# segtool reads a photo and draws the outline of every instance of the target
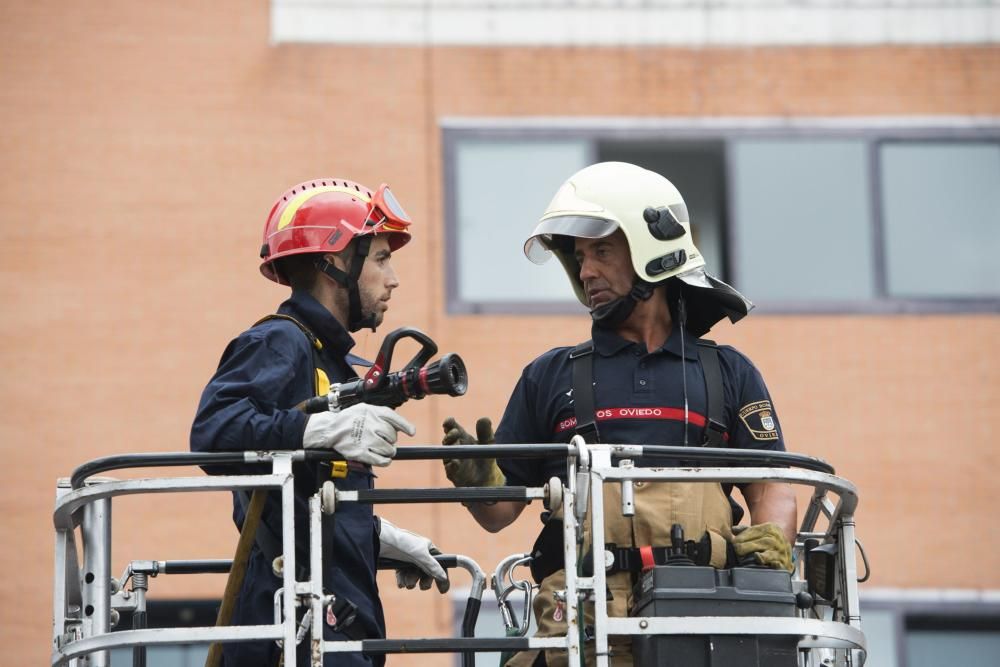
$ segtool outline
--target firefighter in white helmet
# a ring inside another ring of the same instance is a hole
[[[734,322],[746,315],[753,305],[730,286],[706,273],[704,260],[693,241],[686,205],[679,191],[663,176],[631,164],[610,162],[592,165],[571,176],[558,191],[523,248],[527,257],[538,264],[554,254],[564,267],[579,300],[591,310],[592,338],[583,344],[552,349],[531,362],[522,373],[496,431],[496,443],[566,442],[576,433],[593,442],[750,448],[784,451],[779,421],[761,375],[749,360],[735,349],[700,338],[725,316]],[[743,512],[730,498],[731,486],[701,483],[635,483],[635,516],[621,516],[620,486],[605,485],[605,547],[615,558],[608,577],[610,616],[627,616],[636,578],[641,568],[661,561],[674,523],[682,526],[693,560],[721,568],[750,560],[760,565],[789,570],[796,523],[796,499],[788,484],[753,483],[740,488],[750,512],[750,527],[734,529]],[[534,608],[540,636],[562,636],[566,631],[563,603],[552,594],[565,586],[559,516],[549,517],[533,549],[532,573],[541,585]],[[541,486],[552,476],[565,477],[565,461],[525,459],[446,461],[446,473],[455,486]],[[525,503],[468,504],[473,517],[491,533],[501,530],[520,516]],[[489,419],[478,420],[475,438],[450,417],[445,423],[444,444],[492,443],[494,439]],[[565,651],[516,653],[508,666],[566,665]],[[614,665],[631,665],[630,643],[612,640]]]

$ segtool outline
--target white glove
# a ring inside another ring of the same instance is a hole
[[[396,451],[397,432],[401,431],[413,436],[416,428],[391,408],[360,403],[337,412],[323,412],[310,415],[303,435],[303,447],[308,448],[333,449],[347,459],[378,466],[388,466]]]
[[[429,539],[404,529],[399,528],[384,518],[380,518],[380,557],[413,563],[424,575],[412,569],[396,569],[397,585],[401,588],[413,589],[419,580],[421,590],[426,590],[430,588],[432,577],[436,582],[439,592],[444,593],[449,589],[450,583],[447,573],[433,556],[441,553]]]

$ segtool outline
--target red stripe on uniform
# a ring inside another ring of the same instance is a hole
[[[664,407],[630,407],[628,408],[604,408],[596,411],[596,418],[598,422],[625,419],[684,421],[684,408]],[[576,428],[577,421],[574,416],[557,423],[554,433],[560,433]],[[688,423],[700,427],[704,427],[707,419],[699,413],[688,411]],[[723,437],[727,441],[730,435],[726,432]]]

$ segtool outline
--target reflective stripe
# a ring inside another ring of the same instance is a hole
[[[321,396],[329,393],[331,384],[327,374],[323,369],[317,367],[315,371],[316,377],[316,395]]]
[[[310,189],[305,191],[293,198],[283,210],[275,230],[280,230],[290,224],[298,210],[310,199],[320,194],[331,192],[337,192],[347,194],[360,200],[366,203],[371,203],[371,198],[359,191],[338,186],[326,186]]]
[[[596,411],[596,421],[604,421],[626,419],[661,420],[684,421],[684,408],[664,407],[622,407],[620,408],[604,408]],[[554,433],[561,433],[575,428],[577,423],[576,417],[570,417],[557,423]],[[704,427],[706,420],[705,416],[689,410],[688,419],[689,423],[700,427]],[[723,439],[728,441],[729,433],[723,433]]]

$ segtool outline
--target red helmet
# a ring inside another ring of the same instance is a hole
[[[260,269],[264,276],[281,284],[289,284],[275,271],[273,262],[278,259],[299,254],[341,252],[355,237],[388,233],[390,249],[394,251],[410,241],[409,217],[384,183],[374,193],[364,186],[354,182],[341,179],[316,179],[299,184],[284,193],[273,205],[266,224],[260,255],[263,260]]]

